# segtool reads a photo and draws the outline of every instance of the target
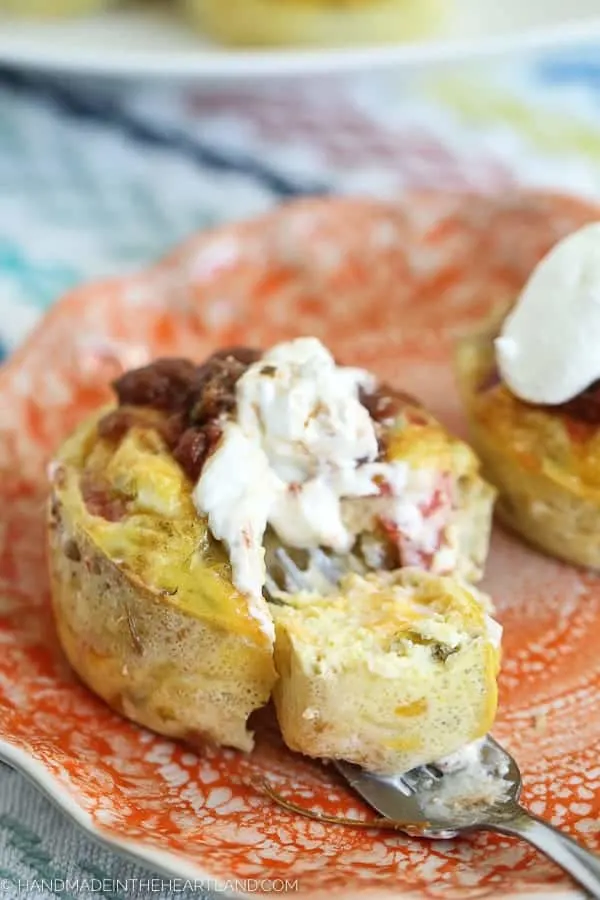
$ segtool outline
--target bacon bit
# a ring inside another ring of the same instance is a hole
[[[250,364],[260,359],[262,353],[252,348],[232,347],[216,351],[200,367],[185,359],[160,359],[147,366],[127,372],[112,384],[119,400],[119,409],[111,412],[98,425],[100,437],[118,441],[136,424],[147,424],[159,431],[177,461],[192,480],[197,480],[204,464],[221,437],[221,430],[218,421],[223,414],[231,413],[235,407],[235,385]],[[168,414],[161,421],[160,413]]]
[[[207,437],[207,458],[213,453],[222,435],[222,429],[217,423],[211,422],[206,425],[204,430]]]
[[[190,428],[186,430],[180,438],[173,450],[173,457],[179,463],[191,480],[196,480],[204,464],[207,454],[207,437],[203,431]]]
[[[388,538],[392,541],[397,544],[400,536],[400,532],[396,523],[384,517],[380,517],[379,522],[384,532]]]
[[[103,518],[107,521],[114,522],[122,521],[125,517],[127,513],[127,502],[122,498],[112,497],[109,492],[99,489],[95,491],[89,491],[84,498],[87,509],[91,515]]]
[[[577,444],[584,443],[591,439],[597,430],[597,425],[582,420],[578,420],[569,415],[564,415],[563,418],[565,428],[572,442]]]
[[[416,567],[423,570],[428,571],[432,569],[435,553],[426,553],[416,548],[411,540],[403,534],[399,534],[398,545],[402,567]],[[439,550],[441,542],[439,540],[436,550]]]
[[[430,421],[425,414],[421,414],[417,411],[411,409],[407,409],[405,413],[405,417],[407,422],[411,425],[422,427],[426,427],[430,425]]]
[[[433,558],[433,554],[424,554],[415,547],[413,543],[398,527],[394,522],[388,519],[380,518],[380,524],[385,534],[391,543],[397,550],[401,567],[414,566],[427,570],[431,568]]]
[[[420,424],[426,424],[427,420],[422,421],[416,411],[423,406],[417,399],[407,393],[395,389],[383,382],[373,393],[368,393],[362,388],[359,392],[359,399],[361,403],[367,410],[375,425],[378,447],[378,459],[384,459],[386,455],[389,436],[388,427],[402,412],[406,415],[414,414]]]
[[[596,381],[578,395],[566,403],[549,407],[547,408],[561,413],[573,419],[591,426],[600,426],[600,381]]]
[[[417,548],[411,539],[406,536],[393,521],[385,518],[380,518],[380,525],[387,537],[398,550],[401,566],[415,566],[425,570],[431,570],[435,556],[442,544],[442,529],[439,533],[434,552],[426,553]],[[429,502],[420,509],[425,518],[429,517],[442,510],[451,508],[451,490],[452,482],[450,474],[446,474],[440,478],[440,483],[434,492]]]
[[[195,381],[185,410],[188,423],[200,425],[217,418],[222,414],[232,412],[235,408],[236,401],[235,388],[237,382],[247,368],[247,364],[237,359],[231,355],[226,356],[213,356],[202,366],[197,371]]]
[[[171,415],[160,423],[160,432],[168,447],[172,450],[176,447],[185,431],[186,431],[186,424],[184,415],[181,413],[176,413]]]
[[[300,484],[296,482],[293,482],[288,485],[288,492],[294,496],[298,496],[301,492],[302,488]]]
[[[376,391],[370,394],[361,389],[359,396],[360,402],[368,411],[373,420],[380,423],[394,419],[407,407],[421,408],[422,404],[409,394],[395,389],[385,383],[378,387]]]
[[[484,393],[500,385],[502,381],[499,371],[496,366],[493,366],[482,381],[478,386],[477,391],[480,393]]]
[[[372,480],[373,484],[378,487],[379,496],[387,497],[392,496],[392,488],[383,475],[379,474],[374,476]]]
[[[423,514],[425,518],[429,517],[439,510],[443,508],[446,502],[444,494],[440,488],[437,488],[434,492],[430,501],[423,509]]]
[[[145,406],[160,410],[171,411],[179,410],[185,403],[196,377],[197,367],[191,362],[184,359],[159,359],[147,366],[126,372],[112,384],[120,405]]]
[[[97,431],[100,438],[108,440],[115,443],[120,441],[130,429],[132,423],[127,411],[120,408],[109,413],[98,421]]]
[[[99,437],[118,444],[133,427],[157,427],[158,421],[151,411],[146,408],[126,407],[120,407],[111,411],[98,422],[97,428]]]
[[[422,507],[421,511],[424,517],[428,518],[440,510],[446,508],[450,509],[452,506],[451,498],[453,485],[451,475],[447,473],[440,477],[440,482],[436,488],[429,502]]]
[[[84,471],[80,484],[83,501],[90,515],[97,516],[111,522],[117,522],[123,520],[127,514],[129,502],[127,498],[115,493],[108,483],[99,480],[97,475]]]
[[[222,435],[222,428],[215,422],[210,422],[201,428],[189,428],[183,434],[173,452],[174,457],[192,481],[196,481],[200,476],[203,467],[209,457],[214,451]]]
[[[403,549],[403,537],[396,523],[386,518],[380,517],[379,522],[382,529],[385,535],[393,546],[397,549],[399,556],[401,566],[405,565]]]

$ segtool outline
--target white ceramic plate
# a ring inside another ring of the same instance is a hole
[[[478,57],[600,38],[600,0],[456,0],[458,10],[451,31],[435,40],[384,47],[341,50],[317,50],[229,51],[216,46],[196,34],[162,4],[146,9],[115,11],[75,20],[40,23],[0,14],[0,62],[67,72],[123,76],[148,75],[172,78],[232,79],[253,77],[294,76],[379,69],[391,66],[414,67],[460,61]]]

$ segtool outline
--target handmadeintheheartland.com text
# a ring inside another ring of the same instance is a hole
[[[145,897],[154,894],[168,893],[175,894],[194,893],[203,894],[210,892],[224,895],[273,893],[278,894],[292,893],[299,891],[299,881],[295,879],[238,879],[221,882],[194,879],[153,877],[120,879],[102,878],[87,878],[22,879],[14,879],[0,878],[0,897],[16,897],[20,894],[30,894],[49,892],[58,896],[63,895],[67,896],[97,894],[113,898]]]

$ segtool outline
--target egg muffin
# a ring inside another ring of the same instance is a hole
[[[377,773],[403,772],[445,756],[487,733],[496,713],[500,628],[489,616],[488,600],[473,588],[414,569],[404,569],[393,573],[346,577],[334,595],[320,598],[302,594],[273,609],[276,627],[275,664],[280,675],[273,694],[282,733],[288,746],[309,756],[344,759]]]
[[[119,442],[98,432],[103,416],[87,423],[68,440],[52,465],[52,492],[49,510],[49,551],[53,604],[59,639],[69,661],[84,682],[118,712],[154,731],[198,745],[223,744],[249,751],[254,744],[245,724],[251,712],[268,701],[275,678],[271,637],[244,597],[233,586],[227,556],[194,510],[186,475],[169,451],[159,429],[159,417],[148,416],[132,424]],[[266,602],[262,614],[270,622]]]
[[[115,0],[0,0],[0,12],[6,12],[23,17],[58,18],[83,15],[88,14],[113,4]]]
[[[494,323],[482,331],[464,338],[458,346],[456,359],[459,384],[469,423],[471,441],[483,464],[486,476],[499,490],[496,511],[501,521],[535,547],[553,556],[581,566],[600,568],[600,391],[592,387],[568,403],[552,406],[529,403],[518,398],[503,381],[497,369],[494,341],[501,325]]]
[[[288,697],[285,651],[274,649],[275,625],[270,583],[275,579],[285,595],[285,577],[272,562],[274,546],[302,555],[318,548],[339,570],[382,574],[386,591],[388,573],[409,568],[468,581],[480,578],[488,547],[494,492],[480,475],[478,458],[466,444],[450,435],[414,398],[377,382],[368,372],[339,365],[317,339],[301,338],[262,352],[240,347],[217,352],[201,365],[183,359],[164,359],[124,374],[114,384],[117,403],[99,411],[67,440],[52,463],[48,535],[53,604],[59,639],[73,668],[89,687],[123,715],[158,732],[200,745],[210,743],[250,750],[254,741],[246,725],[251,712],[268,702],[278,678]],[[365,586],[365,604],[372,603],[372,582],[348,582],[352,605]],[[292,607],[297,588],[286,595]],[[329,584],[324,604],[332,602]]]
[[[182,0],[190,21],[221,43],[241,46],[288,45],[308,46],[312,45],[337,46],[392,42],[418,39],[441,30],[453,4],[445,0],[226,0]]]

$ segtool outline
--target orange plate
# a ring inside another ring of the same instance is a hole
[[[271,725],[259,730],[256,752],[249,756],[231,751],[210,752],[203,757],[123,721],[83,688],[70,673],[54,638],[44,560],[43,510],[46,460],[72,427],[109,395],[107,384],[117,372],[161,354],[187,354],[199,360],[215,347],[239,342],[262,346],[301,334],[318,335],[342,360],[363,366],[421,396],[452,429],[464,430],[450,368],[453,339],[494,305],[515,294],[540,256],[562,235],[599,216],[598,210],[578,200],[542,195],[489,198],[425,194],[391,204],[358,200],[312,200],[295,203],[263,218],[195,237],[161,264],[139,275],[83,287],[62,300],[0,373],[0,581],[0,753],[27,772],[87,829],[160,869],[187,878],[213,878],[241,890],[256,887],[245,879],[289,879],[299,896],[472,898],[519,896],[569,890],[571,883],[527,845],[484,834],[458,842],[423,843],[394,833],[313,822],[278,809],[255,786],[266,773],[292,800],[338,814],[368,818],[370,814],[328,770],[285,750]],[[600,588],[597,578],[539,556],[499,530],[494,535],[486,586],[494,595],[505,630],[500,712],[496,733],[522,763],[530,807],[598,849],[600,842],[600,721],[597,692],[600,681]]]

